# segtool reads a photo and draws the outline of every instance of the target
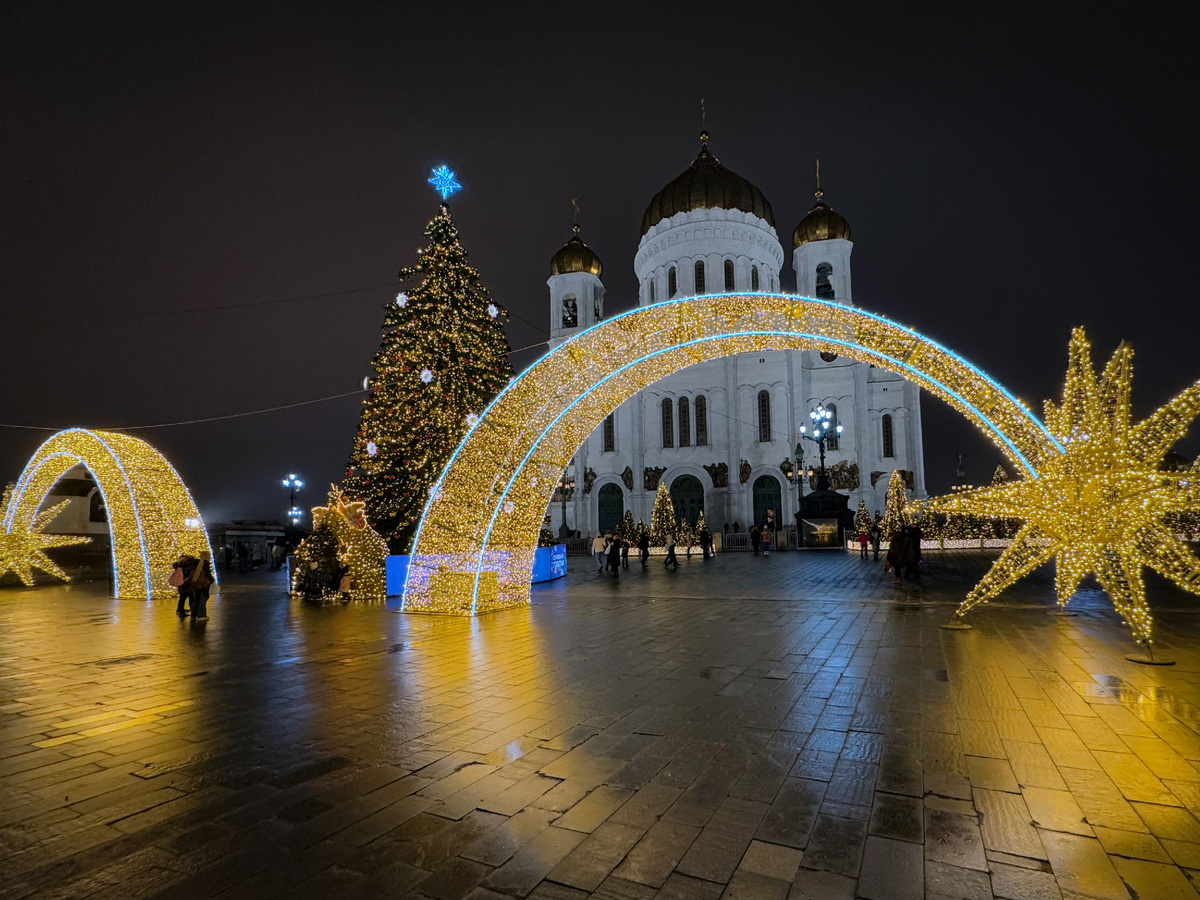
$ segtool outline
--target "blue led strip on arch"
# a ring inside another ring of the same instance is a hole
[[[684,307],[697,298],[686,297],[661,301],[647,306],[634,308],[588,328],[536,362],[520,376],[510,381],[485,408],[474,426],[469,429],[454,451],[430,492],[413,543],[414,551],[418,547],[427,515],[447,475],[476,428],[480,427],[491,409],[503,399],[510,389],[534,373],[540,365],[553,355],[562,352],[593,330],[608,326],[621,319],[638,315],[649,309],[661,309],[676,305]],[[795,295],[773,294],[776,298],[789,302],[799,302],[846,311],[899,330],[947,355],[971,370],[990,386],[1012,402],[1051,443],[1058,451],[1063,452],[1062,444],[1053,436],[1042,422],[1003,386],[970,361],[936,341],[906,326],[901,325],[881,315],[832,301]],[[716,335],[702,340],[720,339],[734,336],[759,335],[805,336],[851,349],[864,350],[860,345],[820,335],[811,335],[798,332],[754,331]],[[889,360],[898,368],[902,368],[943,387],[941,383],[908,365],[881,354],[876,354],[879,358]],[[1033,477],[1037,477],[1035,472],[1021,453],[1003,433],[996,429],[994,430],[1022,461]],[[984,421],[991,422],[971,404],[962,399],[954,392],[946,389],[948,393],[960,400],[964,405],[977,412]],[[411,566],[406,574],[401,609],[406,607],[408,580],[412,570]],[[746,296],[744,292],[704,295],[710,297],[737,297]],[[479,581],[478,569],[471,613],[474,613]],[[672,346],[661,353],[678,348]],[[482,565],[482,547],[479,558]],[[492,530],[489,524],[488,536]]]
[[[732,332],[695,339],[650,353],[620,367],[589,386],[589,393],[613,378],[640,364],[663,354],[699,344],[739,337],[794,337],[817,340],[849,349],[868,353],[939,387],[986,423],[991,429],[1011,450],[1032,477],[1038,477],[1036,471],[1021,452],[994,422],[963,397],[936,379],[908,364],[876,351],[867,351],[859,345],[840,339],[798,331],[756,330],[748,332]],[[497,501],[479,550],[472,600],[471,614],[475,615],[483,560],[491,533],[512,485],[529,460],[540,443],[565,415],[587,396],[581,393],[550,422],[530,447]]]

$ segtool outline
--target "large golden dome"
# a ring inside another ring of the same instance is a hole
[[[851,240],[850,227],[847,220],[821,200],[821,193],[818,189],[816,203],[797,226],[793,234],[793,247],[797,248],[804,243],[834,239]]]
[[[600,278],[602,271],[602,264],[597,254],[588,247],[578,235],[579,225],[574,226],[575,235],[553,256],[551,264],[551,275],[558,275],[585,272]]]
[[[677,213],[709,208],[732,209],[752,213],[766,220],[773,228],[775,223],[771,206],[760,190],[747,180],[723,166],[707,148],[708,132],[701,132],[702,147],[699,154],[686,170],[655,195],[643,215],[642,235],[657,223]]]

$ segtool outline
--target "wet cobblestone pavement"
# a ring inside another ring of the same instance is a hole
[[[98,586],[0,591],[0,897],[268,897],[597,898],[1195,898],[1200,872],[1200,621],[1189,599],[1156,582],[1151,587],[1163,654],[1178,660],[1173,668],[1146,668],[1124,660],[1132,645],[1101,593],[1083,592],[1077,618],[1049,616],[1052,572],[1046,571],[972,616],[973,631],[938,629],[991,560],[981,552],[932,553],[924,587],[898,589],[857,555],[784,553],[686,561],[677,573],[634,566],[619,579],[596,575],[590,559],[573,560],[570,579],[537,587],[534,606],[472,621],[397,614],[395,605],[312,608],[288,601],[275,574],[230,579],[204,625],[178,622],[173,604],[110,600]]]

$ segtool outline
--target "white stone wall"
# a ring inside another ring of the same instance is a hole
[[[567,527],[594,535],[599,519],[599,490],[606,484],[620,485],[626,509],[645,522],[649,521],[656,491],[643,488],[646,468],[665,468],[661,479],[669,487],[679,475],[693,475],[703,484],[705,517],[714,529],[736,521],[747,529],[753,522],[753,482],[762,475],[772,475],[780,484],[783,509],[776,512],[777,520],[790,525],[799,502],[799,488],[779,468],[786,458],[796,465],[796,431],[816,404],[835,405],[843,431],[837,449],[827,452],[827,467],[844,460],[859,463],[860,487],[849,494],[851,510],[863,499],[871,510],[883,510],[888,475],[893,468],[914,470],[917,496],[925,496],[918,388],[896,375],[843,357],[827,363],[814,351],[773,351],[742,354],[697,364],[661,380],[628,399],[615,411],[615,449],[605,453],[602,426],[590,435],[575,455],[576,492],[567,505]],[[695,294],[694,262],[705,261],[707,294],[724,292],[724,261],[734,261],[735,291],[749,290],[752,267],[759,267],[759,290],[777,291],[784,254],[774,229],[763,219],[742,211],[709,209],[676,214],[652,227],[640,242],[635,261],[640,305],[656,302],[668,300],[667,272],[676,267],[678,297]],[[800,294],[816,295],[816,267],[829,264],[835,302],[852,303],[850,272],[851,241],[833,240],[804,244],[792,255]],[[592,324],[592,304],[579,301],[580,327],[564,332],[559,318],[563,294],[603,297],[603,286],[595,276],[577,274],[551,277],[552,348]],[[758,396],[764,389],[771,394],[771,440],[760,442]],[[707,404],[707,445],[696,446],[695,397],[703,395]],[[674,447],[664,448],[662,438],[662,400],[672,400]],[[691,446],[680,447],[679,398],[689,398]],[[884,415],[893,416],[893,457],[884,457],[882,425]],[[705,466],[724,462],[728,467],[728,487],[717,487]],[[803,463],[817,467],[818,447],[805,440]],[[561,521],[561,505],[553,502],[548,511],[556,535]],[[633,488],[628,489],[620,476],[627,466],[633,471]],[[588,468],[597,474],[590,493],[583,491]],[[739,477],[743,459],[751,472],[744,484]],[[871,472],[886,472],[871,486]]]

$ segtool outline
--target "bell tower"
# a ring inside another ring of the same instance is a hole
[[[797,293],[852,306],[850,259],[853,248],[850,227],[846,219],[823,201],[823,191],[820,184],[820,165],[818,160],[816,166],[815,204],[798,225],[793,234],[793,266],[796,277]]]
[[[596,324],[603,318],[605,289],[601,279],[602,265],[598,255],[584,243],[579,235],[580,227],[577,220],[573,227],[574,236],[553,256],[551,263],[551,275],[547,282],[550,292],[550,333],[549,350],[553,350],[582,331]]]

